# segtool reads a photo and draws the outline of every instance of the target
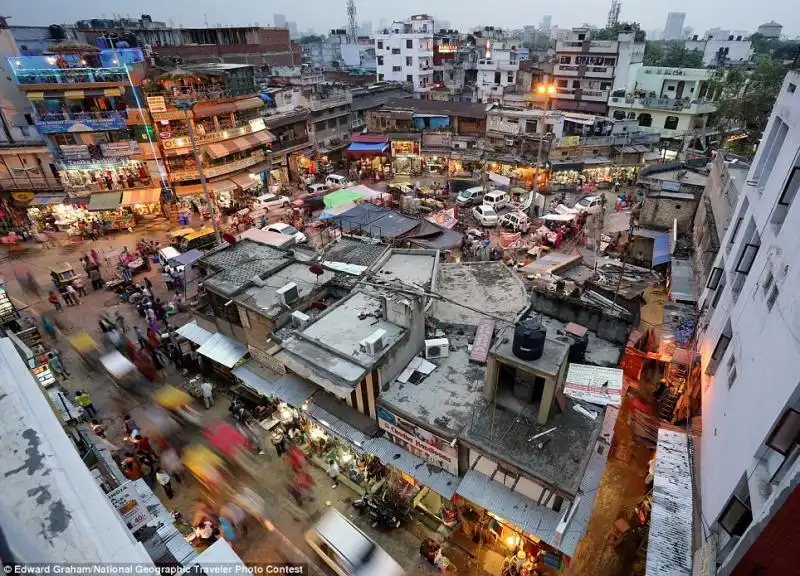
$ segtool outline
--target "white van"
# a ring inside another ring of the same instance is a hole
[[[483,201],[485,191],[482,186],[477,186],[460,191],[455,201],[461,206],[469,206],[479,204]]]
[[[484,195],[483,204],[491,207],[496,212],[507,205],[509,201],[509,197],[506,192],[495,190]]]
[[[344,176],[339,175],[335,174],[331,174],[326,177],[325,182],[329,187],[331,189],[342,188],[346,188],[354,185]]]
[[[174,268],[176,265],[175,259],[181,255],[181,252],[173,247],[169,246],[158,250],[158,259],[162,270],[168,265]]]
[[[335,508],[328,508],[322,518],[307,532],[305,537],[308,544],[338,576],[402,576],[405,572],[396,561]]]

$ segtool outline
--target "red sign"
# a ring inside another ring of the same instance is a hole
[[[480,323],[477,329],[469,359],[470,361],[482,364],[486,364],[495,326],[495,320],[490,318],[485,318]]]

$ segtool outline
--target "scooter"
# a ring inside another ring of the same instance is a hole
[[[229,407],[229,410],[236,420],[238,422],[245,424],[253,420],[253,415],[245,406],[238,397],[234,397]]]
[[[376,499],[368,493],[353,502],[353,506],[360,510],[367,510],[373,527],[380,525],[389,529],[397,528],[401,525],[401,521],[393,508],[385,503]]]

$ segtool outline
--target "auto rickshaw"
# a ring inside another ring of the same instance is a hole
[[[102,354],[100,348],[93,338],[87,332],[84,331],[68,336],[68,340],[86,366],[92,370],[99,368],[100,364],[100,358]]]
[[[72,284],[77,277],[72,266],[69,263],[65,262],[55,268],[51,269],[50,275],[55,286],[60,291],[66,288],[67,286]]]
[[[170,231],[169,234],[168,233],[170,245],[177,249],[179,249],[182,242],[185,237],[197,232],[194,228],[190,227],[186,227]]]
[[[215,452],[203,445],[197,444],[188,447],[183,453],[182,460],[184,465],[196,478],[204,487],[213,493],[217,493],[225,489],[228,485],[227,474],[224,461]]]

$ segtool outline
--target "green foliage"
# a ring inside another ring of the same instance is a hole
[[[318,42],[321,42],[325,40],[325,37],[321,35],[308,35],[300,38],[299,41],[300,45],[311,44]]]
[[[761,35],[757,33],[750,37],[755,54],[760,55],[767,55],[779,61],[786,60],[794,60],[800,53],[800,44],[796,41],[784,41],[779,39],[765,38]]]
[[[675,41],[665,43],[648,42],[645,47],[644,62],[644,66],[657,66],[683,68],[703,68],[702,56],[701,52],[694,50],[687,50],[683,42]]]
[[[636,32],[635,41],[644,41],[645,37],[645,32],[640,29],[640,24],[635,22],[619,22],[611,26],[607,26],[597,31],[592,34],[592,39],[597,40],[617,40],[620,33]]]
[[[757,59],[755,69],[750,72],[737,68],[718,71],[712,80],[709,92],[716,95],[717,109],[717,124],[724,132],[736,128],[743,128],[748,134],[749,139],[758,139],[766,125],[781,87],[786,70],[783,64],[771,58],[761,56]]]

